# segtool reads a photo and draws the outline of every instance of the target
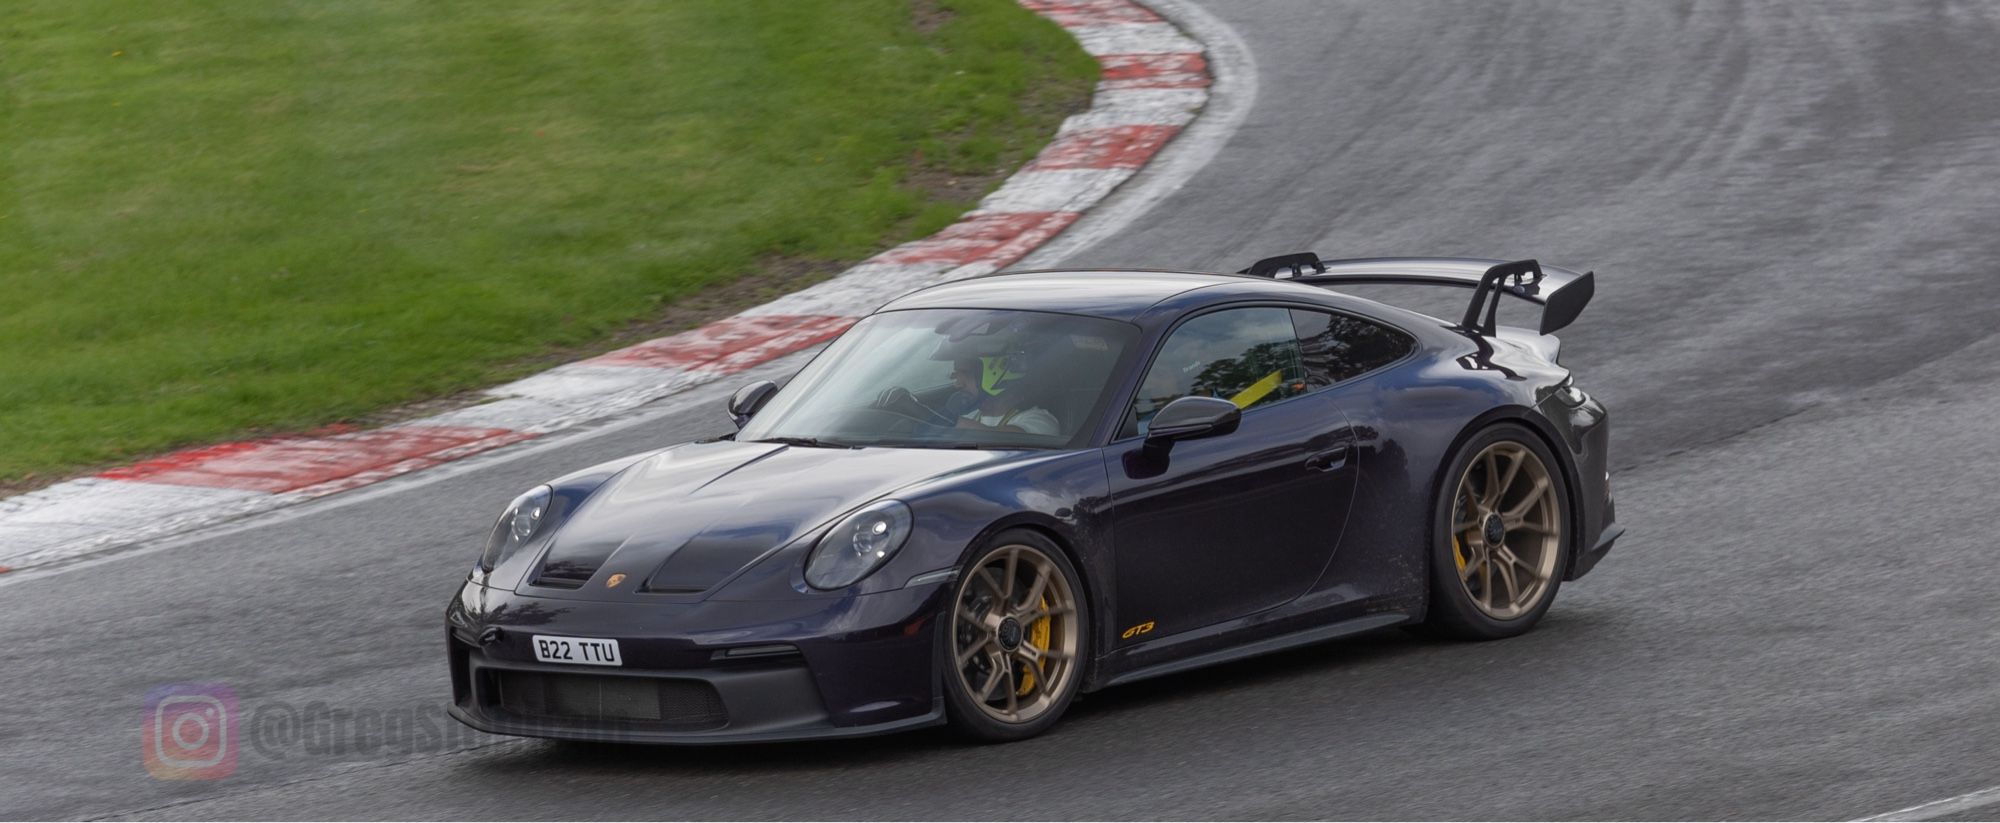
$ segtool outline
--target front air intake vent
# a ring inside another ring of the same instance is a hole
[[[727,713],[715,688],[704,680],[681,678],[660,678],[510,671],[489,671],[500,709],[520,717],[624,726],[629,725],[678,730],[713,729],[727,724]]]

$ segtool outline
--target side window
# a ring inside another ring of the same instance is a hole
[[[1291,310],[1291,319],[1296,329],[1305,379],[1309,389],[1317,389],[1355,377],[1400,359],[1414,348],[1415,341],[1402,332],[1348,315],[1306,310]]]
[[[1293,396],[1307,389],[1290,311],[1282,308],[1245,308],[1226,310],[1193,318],[1180,326],[1166,340],[1140,388],[1126,426],[1126,434],[1143,433],[1152,416],[1169,402],[1188,395],[1225,398],[1246,409]]]

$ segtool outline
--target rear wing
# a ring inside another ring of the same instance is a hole
[[[1440,285],[1475,289],[1460,324],[1467,330],[1490,336],[1496,332],[1496,316],[1500,295],[1506,294],[1543,307],[1538,333],[1549,334],[1573,323],[1594,295],[1594,272],[1579,273],[1542,265],[1534,259],[1509,262],[1445,258],[1387,258],[1323,261],[1314,253],[1305,252],[1266,258],[1237,273],[1320,286],[1358,285]]]

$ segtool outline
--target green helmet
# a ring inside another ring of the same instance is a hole
[[[957,358],[953,371],[975,376],[981,392],[988,395],[998,395],[1006,383],[1024,376],[1019,357],[1010,355],[989,355],[985,356]]]

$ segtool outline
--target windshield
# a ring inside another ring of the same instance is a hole
[[[1007,448],[1061,448],[1079,446],[1100,417],[1121,358],[1137,336],[1137,328],[1123,322],[1043,312],[961,309],[890,311],[865,318],[820,355],[764,407],[737,436],[740,441],[793,441],[800,445]]]

